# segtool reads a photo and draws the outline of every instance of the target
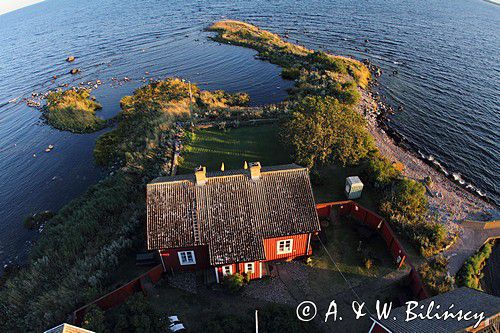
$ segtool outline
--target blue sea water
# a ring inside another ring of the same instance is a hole
[[[369,59],[385,71],[381,79],[382,90],[394,105],[403,105],[405,110],[392,118],[394,127],[426,155],[431,154],[451,172],[458,172],[499,203],[500,43],[500,6],[477,0],[363,0],[200,1],[116,0],[48,0],[39,4],[0,16],[0,263],[25,257],[27,243],[37,231],[29,232],[22,227],[22,220],[28,214],[47,209],[56,210],[107,174],[92,162],[92,147],[100,133],[77,135],[52,129],[40,122],[40,112],[21,103],[7,103],[14,98],[28,97],[34,92],[42,92],[62,84],[100,80],[104,83],[93,93],[103,105],[102,116],[109,117],[119,112],[119,99],[142,84],[142,78],[161,78],[174,75],[196,82],[203,88],[250,92],[254,104],[272,103],[283,99],[291,82],[283,81],[276,66],[254,59],[255,51],[216,43],[207,39],[208,34],[202,30],[213,21],[228,18],[244,20],[281,34],[287,33],[291,41],[340,54]],[[75,66],[83,71],[74,77],[67,72]],[[118,84],[111,79],[131,78],[129,83]],[[77,56],[76,62],[69,64],[65,60],[68,55]],[[56,145],[52,153],[43,152],[49,144]]]

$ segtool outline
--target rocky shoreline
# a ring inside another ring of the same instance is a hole
[[[404,137],[389,126],[390,120],[388,116],[394,113],[394,109],[386,104],[380,97],[379,93],[372,89],[362,90],[362,100],[357,110],[363,114],[368,124],[368,129],[374,138],[381,154],[393,162],[405,165],[403,173],[407,177],[422,182],[427,178],[431,180],[426,186],[431,213],[435,214],[440,222],[444,223],[451,229],[455,229],[462,222],[466,220],[481,221],[487,221],[500,218],[500,211],[490,199],[480,193],[471,184],[466,188],[462,179],[455,174],[450,175],[439,162],[432,158],[426,157],[414,149],[406,143]],[[373,73],[374,80],[372,87],[378,85],[376,79],[381,73],[377,67],[368,63],[367,65]],[[456,183],[449,178],[454,176]]]

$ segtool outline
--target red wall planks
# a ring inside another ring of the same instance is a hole
[[[247,263],[239,263],[235,264],[218,266],[216,268],[219,276],[219,280],[221,283],[224,277],[223,272],[223,267],[227,266],[231,266],[232,268],[232,274],[239,273],[241,274],[245,274],[245,264]],[[250,279],[257,279],[261,277],[261,264],[259,261],[255,261],[254,263],[253,261],[254,267],[254,272],[250,274]]]
[[[162,260],[166,270],[174,269],[175,270],[190,270],[205,269],[209,267],[208,246],[194,246],[192,247],[185,247],[181,248],[169,249],[160,250]],[[184,251],[188,251],[191,250],[195,252],[195,258],[196,264],[190,265],[181,265],[178,256],[178,252]]]
[[[287,236],[274,238],[264,239],[264,246],[266,261],[293,258],[307,255],[307,251],[309,239],[309,234],[298,234],[300,235]],[[283,240],[287,240],[289,239],[293,239],[292,249],[292,253],[282,254],[278,254],[277,247],[278,241]]]

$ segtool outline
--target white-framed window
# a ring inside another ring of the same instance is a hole
[[[232,275],[233,271],[232,273],[232,265],[225,265],[227,266],[222,266],[222,270],[223,276],[225,276]]]
[[[277,242],[277,254],[284,254],[291,253],[292,251],[293,243],[293,239],[288,239],[286,240],[281,240]]]
[[[244,272],[247,273],[251,273],[249,274],[255,273],[255,267],[253,262],[251,263],[245,263],[244,266]]]
[[[196,261],[194,251],[182,251],[178,252],[179,261],[181,265],[189,265],[196,264]]]

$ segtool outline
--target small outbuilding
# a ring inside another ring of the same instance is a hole
[[[358,176],[351,176],[346,178],[345,191],[345,193],[348,199],[357,199],[361,197],[362,192],[364,185]]]

